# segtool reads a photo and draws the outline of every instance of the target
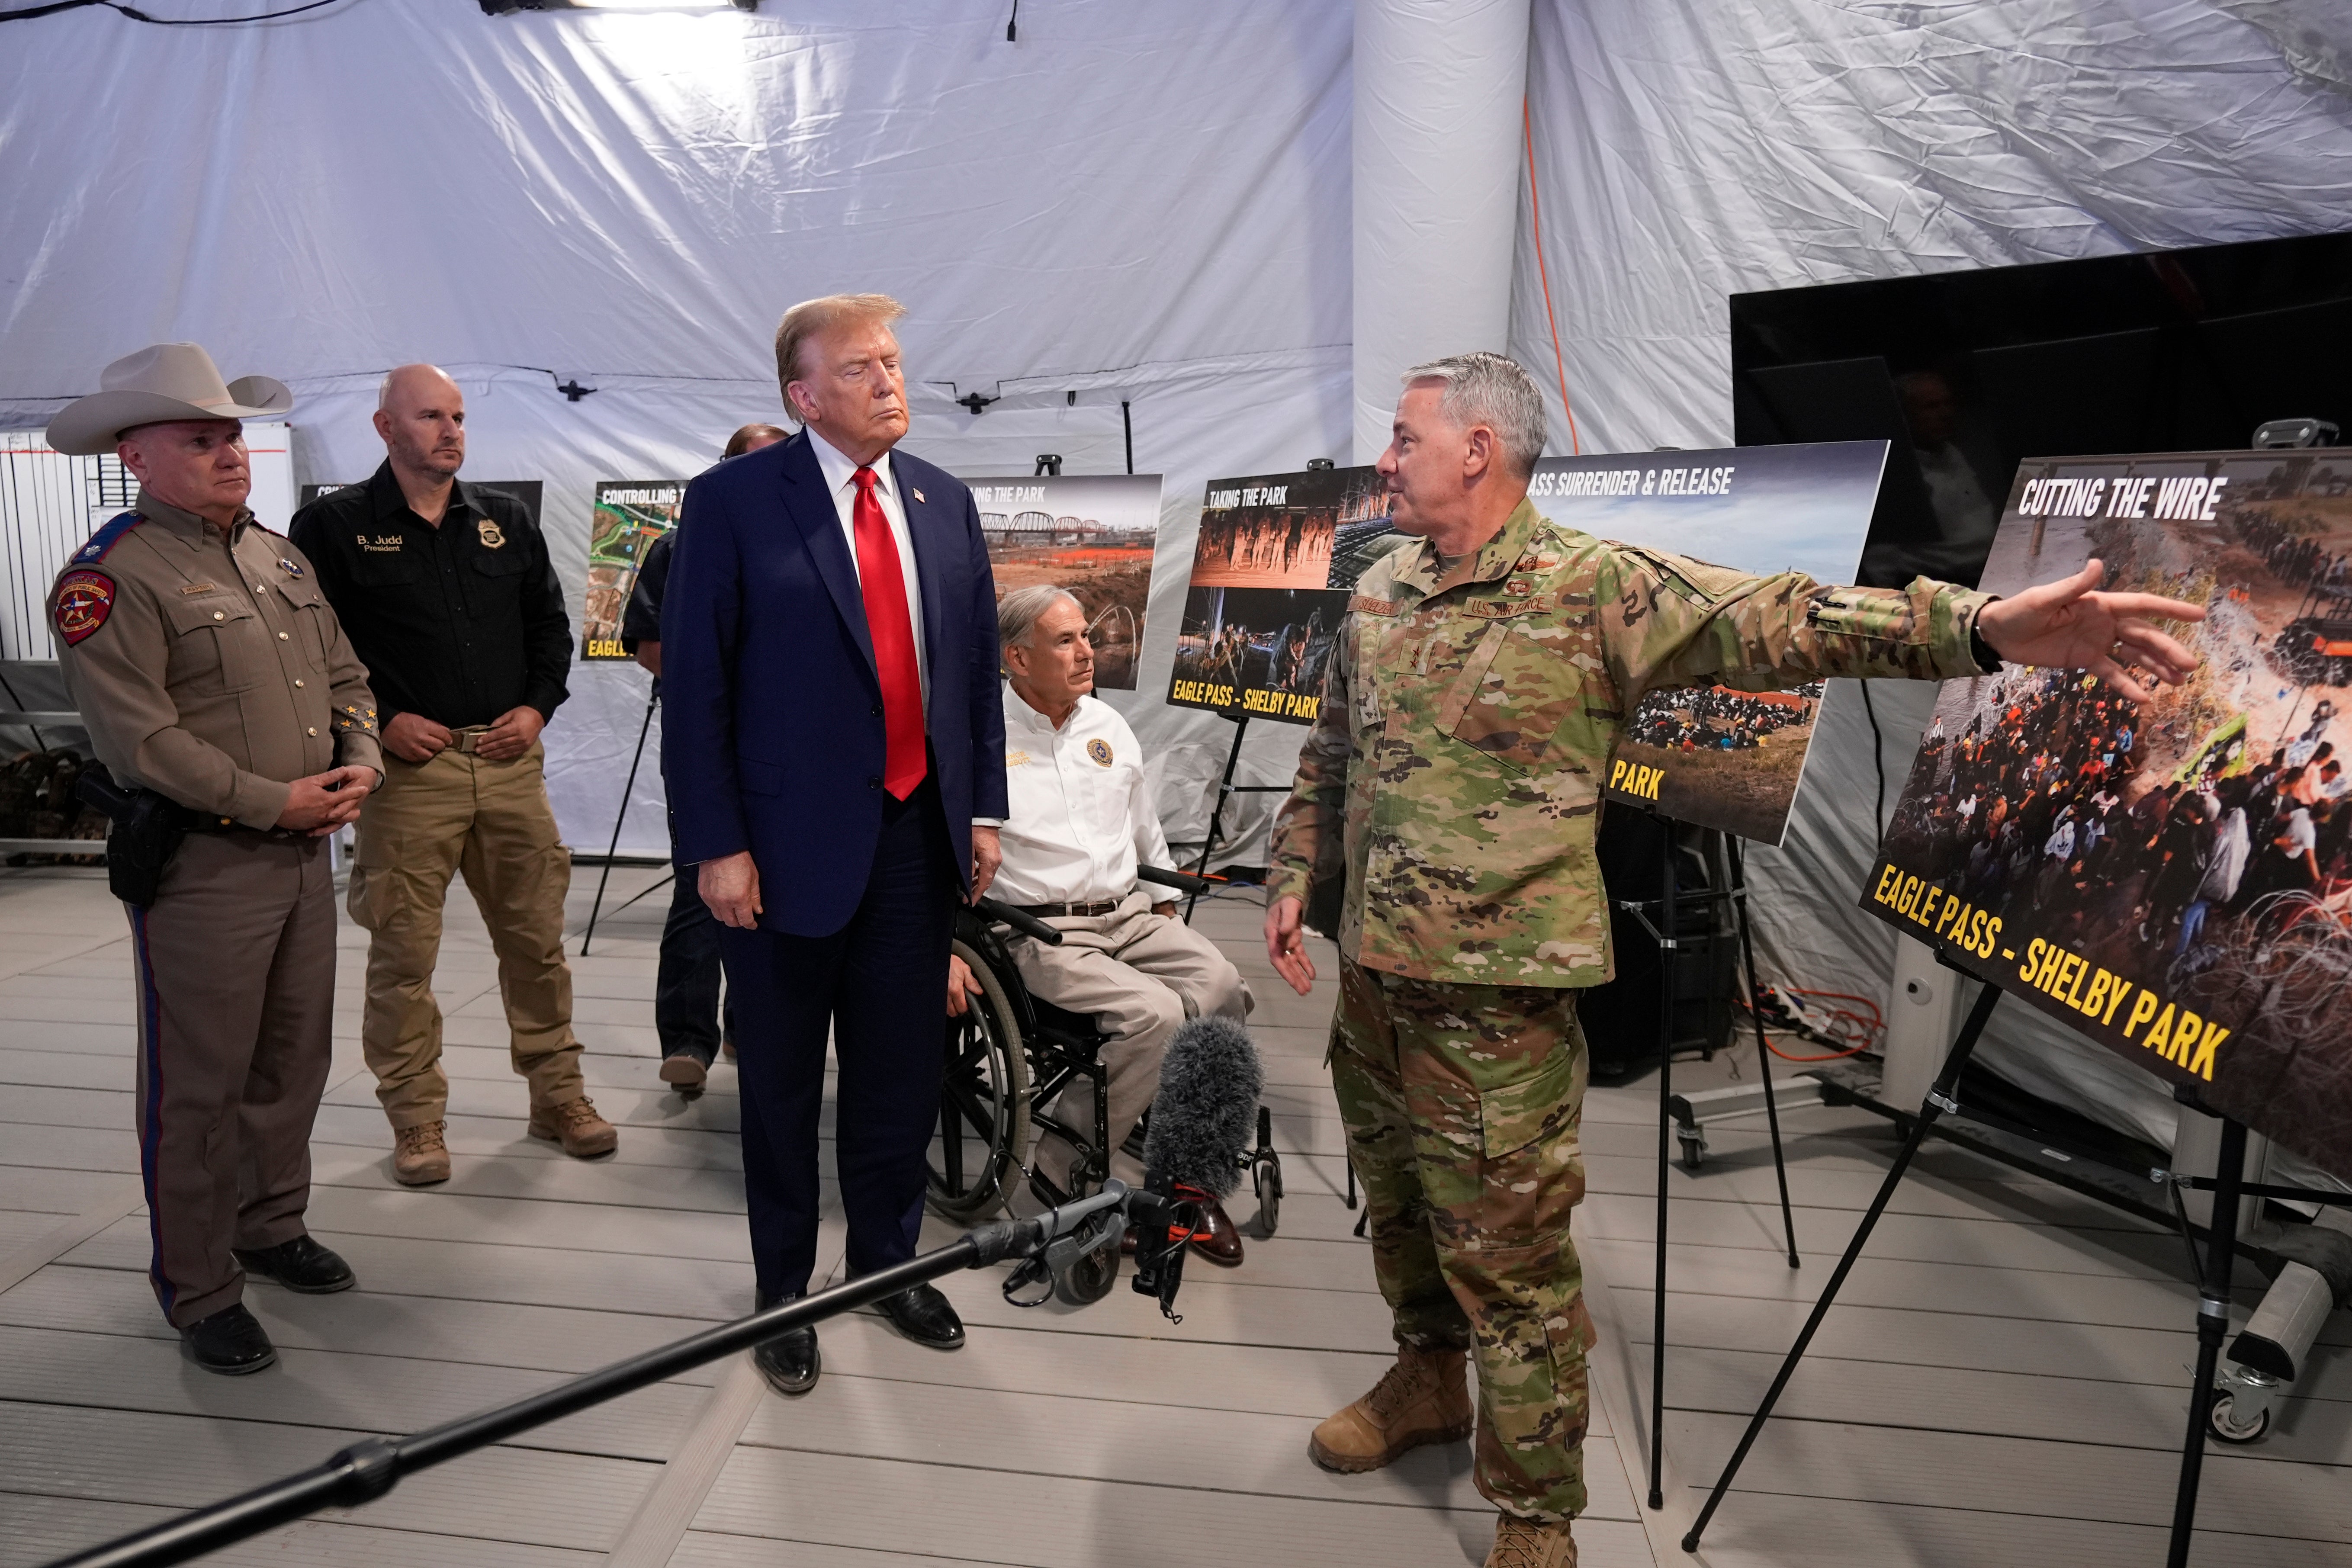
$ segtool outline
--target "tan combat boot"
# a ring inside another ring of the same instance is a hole
[[[1504,1513],[1499,1516],[1495,1543],[1486,1562],[1486,1568],[1575,1568],[1577,1554],[1569,1521],[1536,1521]]]
[[[612,1152],[617,1146],[617,1130],[596,1112],[590,1100],[583,1096],[550,1108],[533,1109],[527,1130],[532,1137],[559,1142],[566,1153],[580,1158],[590,1158]]]
[[[1345,1473],[1368,1471],[1385,1466],[1416,1446],[1467,1438],[1474,1427],[1474,1408],[1468,1390],[1465,1353],[1459,1350],[1426,1351],[1401,1346],[1397,1361],[1368,1394],[1318,1425],[1310,1439],[1310,1458],[1324,1469]]]
[[[396,1181],[408,1185],[424,1185],[448,1180],[453,1171],[445,1139],[446,1122],[439,1120],[396,1130],[392,1170]]]

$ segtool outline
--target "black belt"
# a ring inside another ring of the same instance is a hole
[[[1116,911],[1124,900],[1108,900],[1091,903],[1050,903],[1013,907],[1025,914],[1041,919],[1062,918],[1087,918],[1097,917]]]
[[[309,836],[298,830],[277,826],[264,829],[251,827],[232,818],[212,814],[189,811],[184,829],[190,833],[247,838],[271,842],[289,841]]]

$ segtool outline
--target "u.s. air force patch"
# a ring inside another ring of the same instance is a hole
[[[1107,767],[1113,763],[1113,751],[1108,742],[1099,738],[1089,740],[1086,748],[1087,755],[1099,765]]]
[[[58,636],[68,646],[76,645],[99,630],[110,612],[115,595],[115,583],[107,574],[87,570],[77,570],[67,573],[58,582],[52,602],[53,622]]]

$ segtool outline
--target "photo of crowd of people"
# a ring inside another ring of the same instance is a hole
[[[1189,583],[1193,587],[1321,589],[1329,586],[1337,542],[1343,529],[1358,532],[1367,521],[1381,525],[1375,531],[1385,532],[1386,494],[1377,471],[1368,467],[1219,482],[1209,487],[1209,503],[1203,510]]]
[[[2212,1104],[2347,1176],[2352,1169],[2352,725],[2342,723],[2352,683],[2352,459],[2310,453],[2027,464],[2018,478],[2103,479],[2106,494],[2143,478],[2218,479],[2218,499],[2188,518],[2023,519],[2011,509],[1984,574],[1988,590],[2011,591],[2103,560],[2110,584],[2159,589],[2209,606],[2204,624],[2174,630],[2205,662],[2190,681],[2137,704],[2094,677],[2018,668],[1947,687],[1890,824],[1884,849],[1889,866],[1940,892],[1927,903],[2000,920],[1998,941],[1979,943],[1970,967],[2157,1070],[2197,1078]],[[2084,1010],[2084,990],[2056,983],[2063,965],[2114,998],[2134,986],[2147,1003]],[[2195,1017],[2203,1057],[2168,1049],[2184,1019]],[[1867,901],[1902,924],[1880,884]]]
[[[1189,591],[1176,648],[1170,701],[1181,705],[1244,712],[1311,724],[1318,715],[1324,672],[1348,596],[1344,590],[1194,588]]]
[[[1821,682],[1784,691],[1749,692],[1717,687],[1662,689],[1649,693],[1640,702],[1614,759],[1648,771],[1622,773],[1612,767],[1608,794],[1651,807],[1675,820],[1699,822],[1759,842],[1776,843],[1782,837],[1824,691]]]

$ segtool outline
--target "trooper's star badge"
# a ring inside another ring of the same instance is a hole
[[[478,531],[480,541],[484,547],[490,549],[499,549],[505,542],[503,532],[494,521],[484,519],[478,521]]]

